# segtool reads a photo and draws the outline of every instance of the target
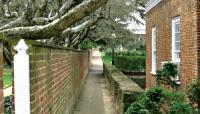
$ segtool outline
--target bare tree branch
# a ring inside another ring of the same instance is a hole
[[[85,29],[95,25],[97,23],[103,19],[105,18],[103,16],[99,16],[95,19],[92,19],[88,20],[81,24],[72,28],[69,28],[62,32],[62,37],[65,37],[70,35],[71,34],[72,34],[83,31]]]
[[[10,10],[10,6],[9,5],[11,1],[12,0],[2,0],[3,8],[2,7],[4,16],[5,17],[7,18],[18,17],[18,13],[16,12],[11,12]]]
[[[3,6],[3,10],[5,18],[6,17],[10,17],[11,15],[9,7],[10,0],[2,0]]]
[[[78,47],[78,45],[82,43],[87,37],[86,36],[88,35],[89,29],[87,27],[82,33],[80,37],[77,42],[76,42],[71,46],[74,47]]]
[[[97,21],[92,19],[90,20],[89,20],[83,23],[82,24],[72,28],[69,28],[62,32],[62,37],[64,37],[70,34],[72,34],[82,31],[86,28],[87,28],[93,24],[93,23]]]
[[[29,22],[26,20],[25,13],[21,13],[23,14],[18,18],[16,20],[12,21],[1,27],[0,26],[0,31],[5,29],[9,29],[9,28],[23,26],[27,26]]]
[[[59,16],[63,16],[64,14],[68,12],[74,2],[74,0],[67,0],[62,6],[59,10],[60,11],[53,16],[54,17],[49,18],[49,21],[52,21],[59,18]]]
[[[52,37],[53,36],[59,36],[65,29],[69,27],[73,24],[85,17],[100,7],[105,4],[108,0],[85,0],[80,4],[76,6],[76,7],[72,9],[67,13],[59,19],[57,19],[54,21],[46,25],[42,26],[23,27],[12,28],[0,31],[0,33],[6,33],[8,36],[12,36],[17,34],[24,38],[35,39],[47,39]]]
[[[26,6],[26,10],[22,13],[20,17],[15,20],[10,22],[11,23],[8,23],[5,25],[1,27],[0,26],[0,31],[6,29],[12,28],[13,27],[17,27],[30,25],[30,20],[31,22],[32,18],[33,13],[32,15],[34,8],[33,10],[34,6],[34,0],[27,0],[28,2]]]
[[[40,5],[38,9],[35,17],[43,17],[43,16],[48,4],[48,0],[43,0],[42,3],[41,7]]]
[[[72,1],[74,0],[67,0],[62,6],[58,12],[53,16],[51,18],[52,10],[49,12],[48,18],[44,17],[41,16],[43,15],[39,14],[44,12],[41,12],[43,11],[45,10],[43,9],[42,8],[40,13],[37,14],[35,15],[38,15],[34,18],[33,18],[32,22],[36,25],[44,25],[49,23],[59,18],[59,17],[64,15],[71,7],[74,2]],[[44,6],[42,7],[44,8]]]

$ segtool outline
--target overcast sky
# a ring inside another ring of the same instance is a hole
[[[139,24],[133,21],[131,22],[130,23],[127,28],[128,29],[135,33],[140,34],[145,34],[146,32],[146,27],[145,23],[146,24],[144,19],[143,19],[138,15],[140,14],[134,13],[134,15],[139,21],[143,23],[143,24]],[[137,31],[134,31],[135,30]]]

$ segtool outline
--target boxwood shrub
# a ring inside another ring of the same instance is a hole
[[[115,66],[122,71],[134,71],[141,72],[145,71],[146,61],[146,57],[144,56],[116,56],[114,62],[115,60]]]
[[[158,86],[155,86],[151,88],[146,90],[142,95],[138,96],[137,100],[130,105],[125,113],[126,114],[160,114],[164,113],[169,114],[192,114],[192,108],[186,101],[185,103],[185,98],[183,94],[175,91],[170,91]]]
[[[4,114],[12,114],[12,96],[6,96],[8,97],[4,97]]]

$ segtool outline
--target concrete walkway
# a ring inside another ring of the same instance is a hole
[[[74,114],[117,114],[115,111],[112,103],[113,103],[112,99],[111,94],[107,86],[106,81],[102,75],[103,65],[100,55],[99,51],[96,49],[97,50],[93,50],[92,61],[92,67],[87,78],[79,99],[77,104],[76,107]]]
[[[7,88],[6,88],[2,91],[4,91],[4,97],[12,95],[12,86],[11,86]]]

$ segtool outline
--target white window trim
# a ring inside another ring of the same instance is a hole
[[[175,54],[176,52],[180,52],[180,49],[179,51],[175,50],[175,42],[174,44],[175,40],[175,23],[179,22],[180,25],[180,17],[176,17],[172,19],[172,62],[180,62],[180,58],[176,60],[175,59]],[[178,42],[177,40],[176,42]],[[179,42],[180,42],[180,41],[179,40]]]
[[[172,19],[172,63],[179,65],[177,66],[179,74],[174,80],[176,80],[177,85],[178,84],[181,84],[180,79],[180,75],[179,77],[180,73],[180,48],[179,50],[175,50],[175,42],[179,42],[179,47],[180,45],[180,36],[179,37],[179,41],[175,41],[175,35],[177,32],[175,30],[175,24],[178,23],[179,23],[179,29],[180,29],[180,17],[179,16]],[[175,59],[175,53],[179,52],[177,53],[179,53],[179,59]],[[180,34],[180,30],[179,30],[179,34]]]
[[[151,59],[152,57],[151,61],[152,59],[151,65],[152,63],[151,68],[151,74],[154,74],[155,76],[157,68],[156,67],[156,58],[157,60],[156,55],[154,57],[154,52],[155,54],[157,50],[156,49],[157,45],[156,47],[156,38],[157,40],[156,35],[157,29],[156,31],[156,26],[154,26],[153,28],[152,26],[151,39],[151,54],[152,52],[151,56],[152,54]],[[155,49],[153,49],[153,48],[155,44]],[[155,62],[154,60],[155,58]]]

